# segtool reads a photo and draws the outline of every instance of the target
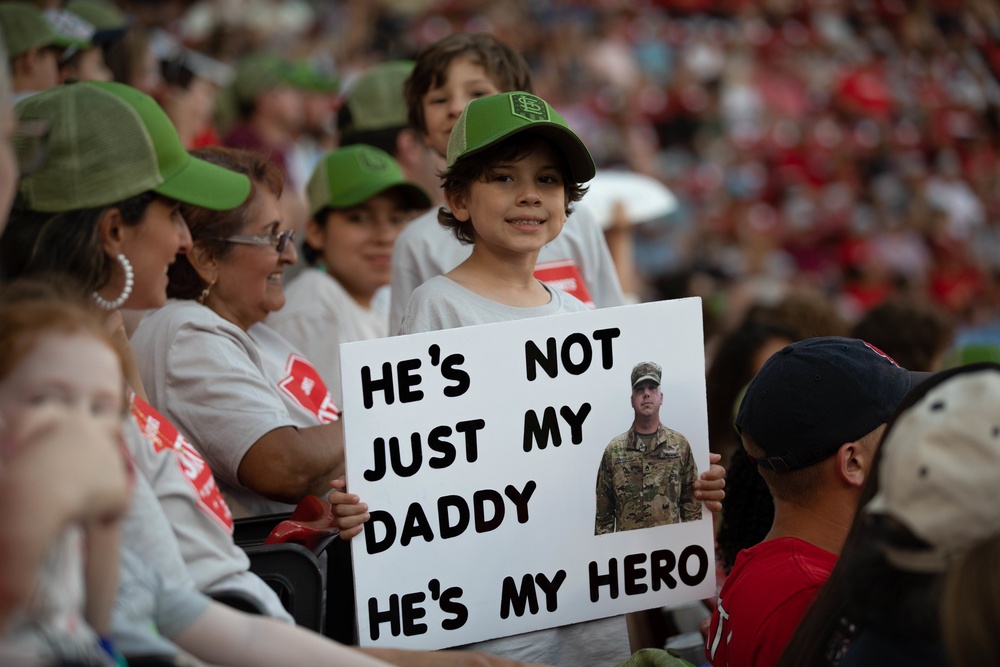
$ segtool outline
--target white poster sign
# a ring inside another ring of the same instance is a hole
[[[704,355],[700,299],[682,299],[346,344],[342,348],[348,489],[369,505],[371,519],[352,545],[360,644],[370,646],[435,649],[709,597],[716,588],[711,513],[689,502],[690,477],[709,469]],[[645,361],[662,367],[660,420],[667,442],[642,441],[639,450],[610,452],[602,487],[605,495],[603,529],[598,529],[599,470],[610,442],[630,430],[639,409],[633,410],[632,370]],[[623,515],[607,517],[616,495]]]

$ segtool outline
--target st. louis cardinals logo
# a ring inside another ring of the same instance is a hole
[[[286,376],[278,385],[281,390],[303,408],[316,416],[320,423],[330,423],[339,420],[340,412],[315,368],[304,358],[295,354],[290,354],[286,366]]]

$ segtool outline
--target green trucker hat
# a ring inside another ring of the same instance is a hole
[[[319,93],[331,94],[337,91],[339,87],[339,79],[329,76],[307,61],[301,60],[290,64],[289,80],[293,86],[305,91]]]
[[[570,128],[562,116],[541,98],[522,90],[483,97],[472,100],[462,112],[452,130],[449,140],[447,154],[447,165],[450,169],[459,158],[474,154],[520,132],[529,131],[542,135],[553,142],[566,156],[574,182],[583,183],[589,181],[595,176],[596,169],[593,159],[583,142]]]
[[[431,199],[423,187],[405,178],[397,162],[387,153],[377,148],[363,144],[355,144],[326,153],[310,178],[307,187],[310,215],[314,215],[324,208],[347,208],[355,206],[391,188],[399,188],[404,194],[412,209],[425,209],[431,206]]]
[[[124,29],[128,26],[128,17],[118,7],[108,0],[71,0],[65,4],[65,9],[81,17],[94,26],[98,32]]]
[[[68,35],[62,35],[55,30],[38,6],[29,2],[14,1],[0,3],[0,31],[7,46],[9,56],[13,58],[21,55],[32,48],[56,47],[65,48],[69,47],[84,48],[90,44],[88,40],[81,40]]]
[[[250,193],[250,182],[246,176],[193,157],[185,149],[167,115],[151,97],[127,85],[111,82],[74,82],[52,88],[22,100],[15,108],[18,120],[46,120],[51,128],[44,140],[45,162],[38,170],[20,180],[19,189],[27,208],[44,212],[58,212],[108,205],[150,190],[181,202],[216,210],[230,209],[240,205]],[[39,147],[20,144],[15,140],[15,150],[20,154],[35,153]]]
[[[232,87],[238,102],[244,104],[252,102],[258,95],[283,87],[295,87],[294,76],[294,68],[291,63],[274,54],[262,52],[244,57],[236,66],[236,72]]]
[[[405,61],[392,61],[373,66],[360,76],[344,94],[344,106],[349,113],[344,115],[346,121],[339,129],[343,135],[405,127],[409,124],[407,107],[404,95],[404,83],[414,68],[414,61]]]

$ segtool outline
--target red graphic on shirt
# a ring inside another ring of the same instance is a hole
[[[157,453],[167,450],[173,451],[178,466],[195,493],[196,500],[201,510],[218,523],[231,535],[234,527],[232,514],[219,489],[208,465],[185,437],[164,417],[150,405],[137,396],[134,395],[131,410],[142,431]]]
[[[540,263],[535,265],[534,277],[549,286],[557,288],[574,296],[592,309],[596,308],[577,266],[571,259]]]
[[[334,422],[339,419],[340,411],[332,398],[314,366],[304,358],[296,354],[290,354],[286,366],[286,376],[278,385],[281,390],[307,411],[316,416],[321,424]]]

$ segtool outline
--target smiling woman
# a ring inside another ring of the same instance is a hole
[[[194,206],[181,207],[192,237],[191,249],[170,268],[169,294],[177,300],[144,318],[133,337],[140,371],[151,402],[186,433],[208,462],[237,517],[288,511],[305,495],[322,495],[329,491],[329,481],[343,473],[343,435],[337,407],[314,365],[280,335],[262,322],[266,316],[284,306],[283,273],[297,259],[292,232],[283,229],[279,204],[284,181],[279,170],[260,154],[225,148],[206,148],[192,153],[200,158],[248,176],[252,184],[251,196],[238,208],[220,212]]]

